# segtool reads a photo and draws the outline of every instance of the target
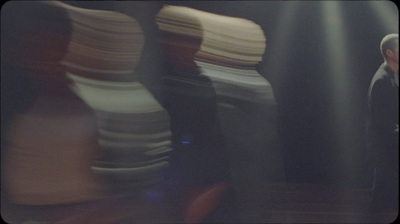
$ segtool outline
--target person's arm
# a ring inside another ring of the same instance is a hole
[[[394,102],[390,102],[393,100],[392,94],[393,88],[388,80],[380,79],[375,82],[371,94],[371,98],[372,114],[374,121],[375,125],[381,129],[393,131],[396,129],[396,123],[394,119],[394,114],[392,114]]]

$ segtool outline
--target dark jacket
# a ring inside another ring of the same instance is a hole
[[[201,185],[214,183],[229,178],[229,170],[227,156],[224,147],[224,142],[220,127],[219,121],[217,116],[216,95],[214,88],[210,79],[198,71],[177,71],[171,70],[163,79],[162,87],[163,95],[160,101],[162,105],[169,113],[171,120],[172,142],[174,150],[171,156],[171,164],[172,172],[177,172],[182,174],[185,182],[190,185]]]
[[[398,83],[396,83],[394,72],[386,65],[382,64],[375,74],[371,82],[368,93],[368,106],[369,110],[367,127],[368,149],[371,157],[375,157],[380,154],[392,151],[398,150],[398,140],[399,134],[398,130],[399,102],[399,90]]]

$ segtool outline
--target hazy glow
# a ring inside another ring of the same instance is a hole
[[[351,182],[353,172],[351,167],[353,154],[354,152],[352,148],[351,139],[353,129],[352,124],[352,115],[354,108],[352,98],[353,83],[350,76],[352,67],[350,65],[350,53],[348,50],[348,40],[346,37],[346,30],[341,2],[337,1],[322,1],[323,31],[325,32],[329,63],[327,73],[329,76],[330,88],[333,93],[329,94],[332,98],[328,100],[331,102],[330,108],[332,108],[332,123],[334,132],[332,136],[335,146],[338,150],[335,154],[338,157],[334,159],[339,162],[337,166],[339,174],[345,182]],[[343,199],[348,197],[344,191]]]
[[[271,74],[279,74],[285,61],[290,51],[288,43],[290,43],[290,38],[292,38],[294,34],[294,29],[293,25],[298,17],[296,16],[296,12],[298,12],[300,1],[295,1],[291,2],[285,2],[286,6],[283,11],[281,15],[277,25],[277,32],[271,33],[268,35],[274,35],[274,46],[280,46],[280,54],[270,58],[272,59],[270,61],[268,64],[268,69]],[[267,38],[270,39],[272,38]]]
[[[333,88],[332,100],[335,118],[335,123],[342,129],[346,123],[347,118],[346,115],[351,106],[349,99],[351,95],[351,82],[348,75],[350,68],[348,46],[347,47],[348,42],[345,33],[346,27],[343,18],[340,2],[336,1],[323,1],[322,5],[323,25],[326,38],[326,43],[329,56],[329,64],[327,72],[330,76],[329,80]]]
[[[398,13],[398,9],[395,3],[391,1],[369,1],[369,3],[374,12],[378,19],[381,23],[385,30],[387,30],[387,33],[398,33],[398,24],[399,18]]]
[[[349,100],[351,93],[351,82],[349,79],[348,75],[350,67],[349,58],[349,54],[347,44],[348,42],[345,36],[345,25],[343,18],[340,2],[336,1],[323,1],[322,5],[323,25],[326,38],[326,43],[329,56],[329,64],[327,72],[330,74],[330,82],[333,87],[332,101],[334,105],[336,119],[335,123],[342,127],[345,123],[346,119],[345,115],[347,110],[351,107],[351,103]]]

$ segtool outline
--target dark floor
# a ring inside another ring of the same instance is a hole
[[[349,189],[324,185],[310,184],[301,184],[275,183],[262,185],[254,192],[230,194],[236,196],[235,201],[224,200],[218,208],[203,220],[204,223],[389,223],[394,222],[397,218],[398,213],[394,211],[389,211],[376,214],[372,214],[369,209],[371,202],[371,191],[368,189]],[[174,223],[183,221],[180,217],[164,214],[168,211],[171,211],[171,207],[166,208],[162,206],[155,205],[148,214],[143,213],[142,215],[131,217],[121,223]]]
[[[324,185],[276,183],[277,184],[267,184],[262,187],[256,192],[251,193],[238,200],[238,208],[239,216],[238,222],[247,223],[367,223],[376,222],[389,223],[394,221],[397,217],[398,212],[389,212],[378,214],[371,214],[369,210],[371,202],[371,191],[367,189],[348,189]],[[217,220],[217,222],[224,222],[224,220]]]
[[[234,194],[228,193],[228,196],[236,195],[235,201],[225,198],[217,209],[210,213],[203,221],[205,223],[370,223],[374,222],[381,223],[390,223],[397,219],[398,212],[392,211],[385,212],[378,214],[370,214],[369,209],[371,201],[371,192],[367,189],[348,189],[324,185],[306,184],[273,183],[258,187],[257,191],[246,193]],[[176,223],[183,222],[183,217],[180,217],[179,206],[172,202],[156,200],[152,201],[144,199],[147,197],[129,199],[130,206],[130,210],[123,212],[125,217],[117,223],[125,224],[132,223]],[[11,223],[23,223],[19,221],[12,222],[11,220],[22,220],[22,216],[29,216],[29,212],[22,212],[18,213],[11,207],[2,203],[2,217]],[[110,212],[117,210],[115,207],[111,206],[108,208]],[[100,216],[108,217],[104,213]],[[33,223],[42,223],[40,222],[30,222]],[[97,223],[96,220],[91,223]]]

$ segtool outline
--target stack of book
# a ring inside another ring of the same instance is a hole
[[[168,156],[171,149],[171,136],[169,115],[148,90],[138,80],[133,71],[140,59],[144,38],[140,27],[134,19],[126,15],[116,12],[77,8],[61,3],[57,3],[62,7],[66,8],[70,15],[73,27],[73,32],[68,54],[64,60],[67,70],[68,77],[74,81],[73,90],[90,106],[95,110],[98,122],[99,141],[102,155],[92,168],[96,172],[106,177],[112,188],[117,194],[130,194],[156,183],[162,178],[162,173],[169,165]]]

